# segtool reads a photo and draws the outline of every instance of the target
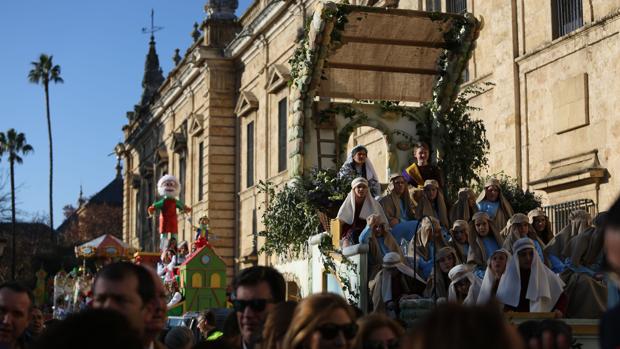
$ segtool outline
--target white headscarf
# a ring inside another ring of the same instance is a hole
[[[512,255],[507,250],[502,248],[495,251],[489,258],[487,267],[478,297],[476,303],[479,304],[485,304],[489,302],[493,296],[492,293],[494,284],[497,280],[495,274],[491,268],[491,260],[494,255],[499,253],[503,253],[507,256],[506,269],[511,261]],[[500,278],[500,281],[505,274],[505,271]]]
[[[360,185],[364,185],[368,188],[368,181],[362,177],[358,177],[352,181],[351,185],[352,189],[338,211],[337,218],[347,224],[353,224],[355,218],[355,199],[354,188]],[[372,196],[369,191],[364,200],[362,208],[360,212],[360,218],[365,220],[369,215],[376,214],[380,215],[383,222],[388,222],[387,218],[386,218],[382,207]]]
[[[364,164],[366,171],[366,178],[369,182],[374,179],[375,181],[379,182],[379,179],[373,165],[368,156],[367,156]],[[356,153],[360,151],[365,151],[368,155],[368,151],[366,147],[362,145],[357,145],[352,149],[343,165],[350,166],[353,164],[354,167],[354,162],[353,157]]]
[[[383,258],[383,268],[396,268],[399,272],[412,278],[414,278],[423,283],[426,284],[426,282],[420,276],[415,273],[413,269],[403,263],[401,257],[398,253],[394,252],[388,252]],[[392,301],[392,290],[391,273],[384,271],[382,272],[381,289],[382,297],[384,302]]]
[[[518,307],[521,291],[521,278],[519,264],[518,252],[529,248],[534,250],[531,270],[526,297],[530,302],[530,312],[550,312],[557,302],[563,291],[564,283],[556,274],[544,265],[535,249],[533,241],[529,238],[525,237],[518,240],[514,243],[513,248],[514,258],[507,264],[507,268],[500,281],[495,299],[504,304],[514,307]]]
[[[448,276],[450,278],[451,282],[449,286],[448,301],[451,302],[457,302],[457,298],[456,283],[466,278],[470,281],[470,287],[467,295],[463,302],[463,305],[475,305],[480,289],[480,285],[481,283],[479,279],[473,275],[472,269],[470,265],[464,264],[459,264],[454,267],[449,271]]]

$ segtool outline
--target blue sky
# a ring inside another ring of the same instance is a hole
[[[56,227],[62,222],[62,207],[67,204],[75,204],[82,184],[85,197],[93,195],[115,177],[115,156],[109,156],[115,145],[123,139],[121,128],[126,122],[125,113],[139,101],[145,57],[148,49],[148,35],[142,34],[141,28],[150,26],[150,9],[155,9],[155,25],[165,27],[155,34],[160,63],[165,75],[171,70],[174,48],[180,48],[182,53],[190,46],[193,23],[205,19],[203,8],[206,1],[188,0],[109,0],[105,1],[63,0],[46,1],[18,0],[0,2],[0,94],[0,132],[12,128],[24,133],[36,152],[24,158],[24,164],[16,167],[17,207],[21,213],[18,219],[29,220],[36,215],[46,215],[48,208],[48,143],[43,88],[27,82],[27,75],[31,67],[30,62],[36,60],[41,53],[53,54],[54,63],[61,65],[64,84],[51,85],[50,94],[54,151],[54,218]],[[1,174],[8,176],[8,163],[5,158],[0,163]],[[242,14],[250,0],[240,0],[238,14]]]

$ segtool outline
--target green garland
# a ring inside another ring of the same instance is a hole
[[[266,239],[259,252],[270,256],[274,255],[288,260],[302,258],[308,254],[308,241],[310,237],[321,232],[320,224],[317,211],[325,212],[331,218],[335,218],[335,213],[346,197],[350,190],[350,181],[345,178],[338,178],[336,170],[315,170],[308,175],[293,178],[290,182],[277,189],[271,182],[260,181],[258,186],[259,192],[268,194],[268,204],[263,213],[262,220],[266,230],[257,233]],[[331,237],[325,237],[319,245],[323,267],[326,271],[338,277],[341,282],[345,293],[352,304],[359,303],[359,294],[353,287],[347,273],[356,273],[356,265],[331,244]],[[340,269],[336,262],[335,257],[340,260]]]
[[[323,266],[326,271],[338,277],[342,285],[344,293],[349,303],[353,305],[359,306],[360,299],[360,295],[353,286],[351,281],[348,276],[348,273],[357,274],[357,269],[356,264],[343,254],[341,249],[337,249],[333,247],[331,236],[323,237],[319,246],[319,250],[321,251]],[[339,256],[340,260],[340,265],[344,268],[344,272],[340,272],[343,268],[338,269],[333,255]]]

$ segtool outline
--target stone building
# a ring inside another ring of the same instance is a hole
[[[226,263],[230,278],[236,268],[256,263],[268,264],[268,257],[256,254],[261,243],[256,234],[261,228],[260,219],[266,196],[257,189],[261,180],[281,184],[291,176],[291,140],[298,136],[290,121],[290,59],[318,1],[254,1],[240,18],[234,17],[237,1],[208,1],[206,21],[194,33],[194,43],[165,78],[160,70],[153,38],[147,56],[141,101],[127,116],[124,142],[116,148],[125,161],[123,237],[126,241],[144,250],[153,250],[158,243],[155,218],[147,218],[146,207],[155,200],[157,178],[166,173],[175,174],[182,184],[181,199],[194,210],[180,221],[179,239],[193,239],[193,227],[201,215],[209,216],[211,229],[217,237],[213,244]],[[616,70],[613,59],[617,56],[620,0],[483,1],[479,0],[361,0],[360,5],[458,13],[467,11],[484,20],[484,25],[466,73],[467,83],[494,82],[493,86],[471,102],[483,109],[475,115],[484,120],[491,145],[489,174],[501,171],[516,178],[522,186],[544,194],[545,205],[581,199],[590,200],[593,206],[604,209],[615,199],[618,184],[613,175],[620,164],[620,153],[612,151],[620,142],[620,119],[613,115]],[[373,159],[377,166],[389,167],[389,152],[381,133],[366,126],[356,129],[348,144],[373,143],[373,151],[384,156]],[[379,178],[388,178],[380,169]]]
[[[615,97],[620,91],[616,79],[619,70],[613,62],[620,49],[620,41],[617,35],[620,28],[620,0],[485,1],[448,1],[441,1],[442,9],[455,5],[484,19],[484,25],[469,67],[469,83],[492,82],[496,84],[471,102],[483,109],[477,114],[485,123],[491,147],[489,174],[502,171],[516,178],[523,188],[528,188],[543,196],[543,202],[558,228],[566,211],[579,207],[586,208],[593,212],[606,210],[618,196],[619,181],[615,175],[620,167],[620,154],[616,151],[620,137],[620,119],[615,114]]]

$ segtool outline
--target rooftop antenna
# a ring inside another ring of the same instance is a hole
[[[153,34],[158,31],[163,29],[165,27],[155,26],[154,23],[154,9],[151,9],[151,23],[150,28],[143,27],[142,29],[142,33],[144,34],[148,34],[147,33],[151,35],[151,40],[154,40],[154,36]]]

